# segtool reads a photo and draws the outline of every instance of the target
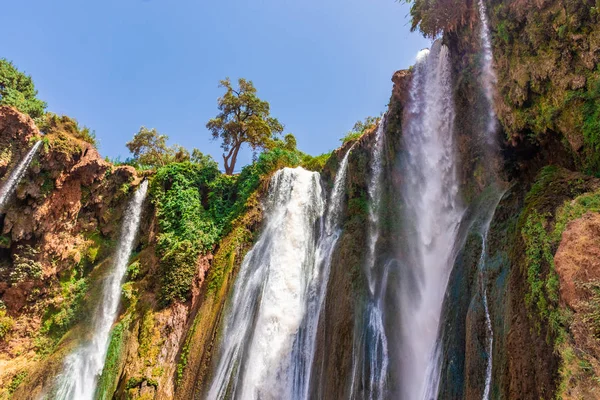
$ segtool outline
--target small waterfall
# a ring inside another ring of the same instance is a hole
[[[492,375],[493,357],[493,343],[494,339],[491,318],[488,305],[487,290],[485,275],[485,263],[486,255],[487,233],[487,228],[486,231],[482,236],[482,250],[481,257],[479,261],[479,265],[481,286],[485,315],[487,336],[487,350],[488,361],[486,367],[486,375],[484,393],[481,400],[488,400],[490,395]]]
[[[293,373],[293,392],[290,398],[297,399],[308,399],[311,373],[313,368],[317,330],[321,313],[325,300],[331,267],[332,256],[341,234],[340,220],[345,198],[345,187],[349,156],[354,148],[354,144],[347,152],[340,163],[329,200],[316,251],[315,261],[307,296],[308,304],[305,322],[297,337],[292,357]]]
[[[506,191],[501,189],[494,184],[487,189],[486,200],[478,206],[483,212],[484,217],[479,229],[482,241],[482,247],[480,257],[478,263],[478,278],[479,288],[485,315],[486,339],[486,345],[487,361],[485,375],[485,383],[482,400],[489,400],[491,391],[493,359],[493,349],[494,337],[493,328],[488,301],[488,272],[486,267],[487,259],[487,246],[488,234],[492,220],[499,203]]]
[[[3,210],[8,200],[16,188],[18,184],[23,177],[29,165],[30,164],[42,143],[41,139],[33,146],[26,156],[17,166],[11,173],[7,180],[0,191],[0,212]]]
[[[360,327],[361,330],[355,337],[351,383],[351,398],[385,399],[386,382],[389,360],[388,343],[384,325],[383,310],[383,301],[387,284],[387,277],[388,265],[384,270],[382,279],[377,280],[375,272],[376,262],[376,247],[380,234],[379,221],[382,187],[383,150],[386,119],[387,115],[384,115],[376,130],[371,157],[372,162],[370,178],[368,183],[369,209],[367,252],[365,263],[365,271],[369,288],[367,303],[364,312],[365,325]]]
[[[489,133],[488,140],[493,140],[493,133],[496,132],[496,115],[494,109],[494,96],[497,79],[493,64],[493,54],[490,36],[489,25],[486,8],[483,0],[478,0],[478,5],[481,22],[481,26],[480,35],[482,47],[482,56],[483,60],[481,81],[489,108],[488,113],[488,119],[487,132]]]
[[[400,288],[397,294],[400,317],[400,361],[400,390],[403,399],[437,399],[440,374],[440,350],[437,344],[441,310],[445,293],[455,256],[454,249],[459,224],[464,211],[459,194],[459,183],[456,172],[455,147],[453,136],[455,117],[451,68],[448,48],[436,40],[430,51],[425,50],[419,53],[414,69],[409,101],[404,120],[404,140],[402,197],[404,201],[404,220],[403,224],[405,257],[400,273]]]
[[[317,237],[315,226],[323,215],[325,206],[320,181],[320,175],[300,168],[292,169],[286,168],[277,172],[271,181],[266,208],[266,224],[260,238],[244,259],[234,286],[232,299],[229,304],[219,354],[219,360],[207,395],[207,399],[277,399],[288,398],[290,390],[294,387],[292,357],[295,340],[307,313],[309,289],[314,271]]]
[[[127,269],[129,259],[139,227],[143,203],[147,193],[148,181],[143,181],[131,200],[126,211],[122,225],[120,238],[115,258],[114,267],[102,282],[103,289],[102,298],[93,317],[93,325],[92,337],[67,357],[64,364],[64,371],[57,379],[56,399],[65,400],[90,400],[94,398],[97,380],[102,372],[109,343],[110,330],[117,315],[121,292],[121,284]]]
[[[482,57],[483,61],[481,74],[481,82],[485,96],[487,101],[488,113],[487,117],[486,136],[488,142],[493,143],[495,134],[497,130],[497,123],[496,114],[494,108],[494,97],[497,79],[493,64],[493,52],[491,42],[488,17],[484,0],[478,0],[478,5],[481,24],[480,34],[482,49]],[[493,328],[489,311],[487,295],[487,277],[484,270],[485,263],[487,234],[489,227],[489,220],[483,234],[482,256],[480,263],[480,271],[481,291],[486,319],[486,325],[488,346],[487,347],[488,357],[486,369],[485,387],[483,396],[483,400],[489,399],[490,395],[492,376],[493,352]]]
[[[372,275],[372,271],[375,266],[375,253],[376,245],[380,235],[379,218],[379,210],[381,199],[382,173],[382,164],[384,133],[386,115],[384,115],[381,120],[377,128],[375,135],[375,140],[371,157],[372,161],[372,169],[368,186],[369,200],[369,228],[366,268],[368,282],[371,295],[374,295],[375,285],[374,279]]]

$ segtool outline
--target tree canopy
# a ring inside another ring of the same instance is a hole
[[[7,60],[2,58],[0,61],[0,105],[6,105],[14,107],[20,111],[29,115],[33,118],[38,118],[44,115],[47,104],[36,97],[38,93],[31,77],[17,70],[15,66]]]
[[[214,140],[221,139],[222,143],[224,165],[226,174],[233,174],[239,151],[244,143],[248,144],[254,153],[260,150],[268,149],[274,147],[274,140],[283,130],[282,124],[275,118],[270,116],[270,107],[269,103],[258,98],[257,91],[252,82],[242,78],[238,79],[238,89],[233,87],[229,78],[220,81],[220,86],[226,89],[225,94],[218,99],[218,108],[220,112],[217,116],[209,121],[206,126],[211,132]]]
[[[136,133],[131,141],[126,144],[127,147],[133,155],[135,162],[144,166],[158,168],[172,163],[179,162],[191,161],[195,163],[206,163],[210,161],[214,162],[210,156],[204,154],[197,149],[193,149],[192,156],[187,149],[179,145],[167,146],[168,136],[160,133],[155,129],[148,129],[142,126],[137,134]]]

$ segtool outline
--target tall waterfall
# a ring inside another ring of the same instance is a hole
[[[382,276],[375,273],[376,261],[376,248],[380,233],[379,219],[382,190],[383,149],[386,115],[383,116],[376,130],[371,156],[372,164],[368,186],[369,202],[367,250],[365,265],[365,271],[369,291],[363,317],[364,321],[360,326],[361,331],[357,332],[355,337],[351,382],[351,394],[353,398],[381,399],[385,398],[386,390],[386,378],[389,364],[388,343],[384,325],[383,313],[384,309],[383,301],[387,284],[387,265]]]
[[[296,337],[307,312],[312,278],[314,271],[317,236],[316,225],[323,215],[325,207],[319,174],[299,168],[294,169],[286,168],[277,172],[271,181],[266,208],[267,221],[260,238],[244,259],[236,280],[225,323],[218,364],[207,397],[211,399],[283,399],[291,397],[290,390],[294,387],[292,357]]]
[[[489,141],[493,139],[493,134],[496,130],[496,117],[493,104],[494,104],[494,96],[497,79],[493,64],[493,55],[489,29],[489,25],[486,8],[483,0],[478,0],[478,5],[481,23],[480,35],[482,48],[482,61],[481,82],[488,105],[488,112],[487,137]]]
[[[453,136],[455,113],[454,109],[453,88],[448,48],[437,40],[430,51],[425,50],[419,53],[414,69],[409,101],[404,120],[403,182],[401,191],[404,202],[405,261],[400,274],[400,290],[397,294],[400,317],[399,335],[400,357],[400,391],[403,399],[437,399],[440,372],[440,356],[437,343],[442,305],[455,255],[454,249],[459,223],[464,210],[459,197],[459,185],[455,165],[455,146]]]
[[[293,373],[293,385],[291,398],[301,400],[309,398],[309,389],[311,373],[313,369],[317,331],[318,325],[325,299],[331,266],[332,256],[341,234],[340,223],[345,197],[345,187],[348,164],[348,160],[354,146],[354,144],[347,152],[341,161],[328,202],[326,214],[322,225],[317,247],[315,261],[311,275],[311,281],[308,287],[308,306],[305,320],[297,337],[292,357]]]
[[[64,370],[57,380],[56,399],[83,400],[93,399],[98,378],[102,372],[109,343],[110,330],[117,315],[121,292],[121,284],[127,269],[129,259],[139,227],[143,203],[147,193],[148,181],[143,181],[136,191],[127,208],[122,225],[120,238],[115,258],[114,267],[104,279],[102,283],[102,298],[93,316],[92,337],[67,357],[64,364]]]
[[[26,172],[28,167],[32,160],[42,143],[41,139],[32,147],[25,157],[17,166],[11,173],[7,180],[4,184],[0,191],[0,213],[6,205],[6,203],[16,188],[16,187]]]
[[[493,63],[493,56],[487,12],[485,5],[484,0],[478,0],[478,5],[481,24],[480,34],[482,50],[482,60],[481,83],[487,102],[488,111],[485,137],[489,143],[493,143],[497,129],[497,123],[496,114],[494,108],[494,95],[497,82],[497,78]],[[479,266],[480,270],[480,287],[482,299],[484,307],[486,322],[487,346],[486,345],[487,359],[486,372],[484,393],[482,399],[487,400],[490,398],[490,393],[492,377],[493,355],[493,327],[488,304],[487,287],[487,274],[485,270],[486,244],[490,221],[488,221],[484,229],[482,236],[483,243],[482,253]],[[500,194],[498,202],[502,196],[500,190],[495,190],[495,192]]]

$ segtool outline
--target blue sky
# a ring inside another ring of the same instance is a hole
[[[0,56],[11,60],[22,70],[33,76],[40,98],[48,102],[50,111],[71,116],[97,132],[101,154],[125,159],[129,154],[124,144],[144,125],[169,135],[171,142],[190,148],[195,147],[221,161],[219,143],[212,140],[204,124],[217,113],[216,100],[223,91],[218,86],[219,79],[244,77],[253,80],[261,98],[270,102],[272,112],[297,139],[300,150],[316,155],[339,147],[339,141],[358,119],[383,112],[391,94],[393,72],[411,66],[419,49],[429,46],[429,41],[409,30],[408,5],[391,0],[224,0],[18,0],[2,4],[2,34],[0,38]],[[236,170],[251,159],[247,151],[240,159]]]

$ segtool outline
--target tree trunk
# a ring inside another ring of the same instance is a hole
[[[239,150],[240,150],[241,146],[242,143],[237,143],[232,149],[227,155],[223,154],[225,173],[227,175],[233,175],[236,162]]]

